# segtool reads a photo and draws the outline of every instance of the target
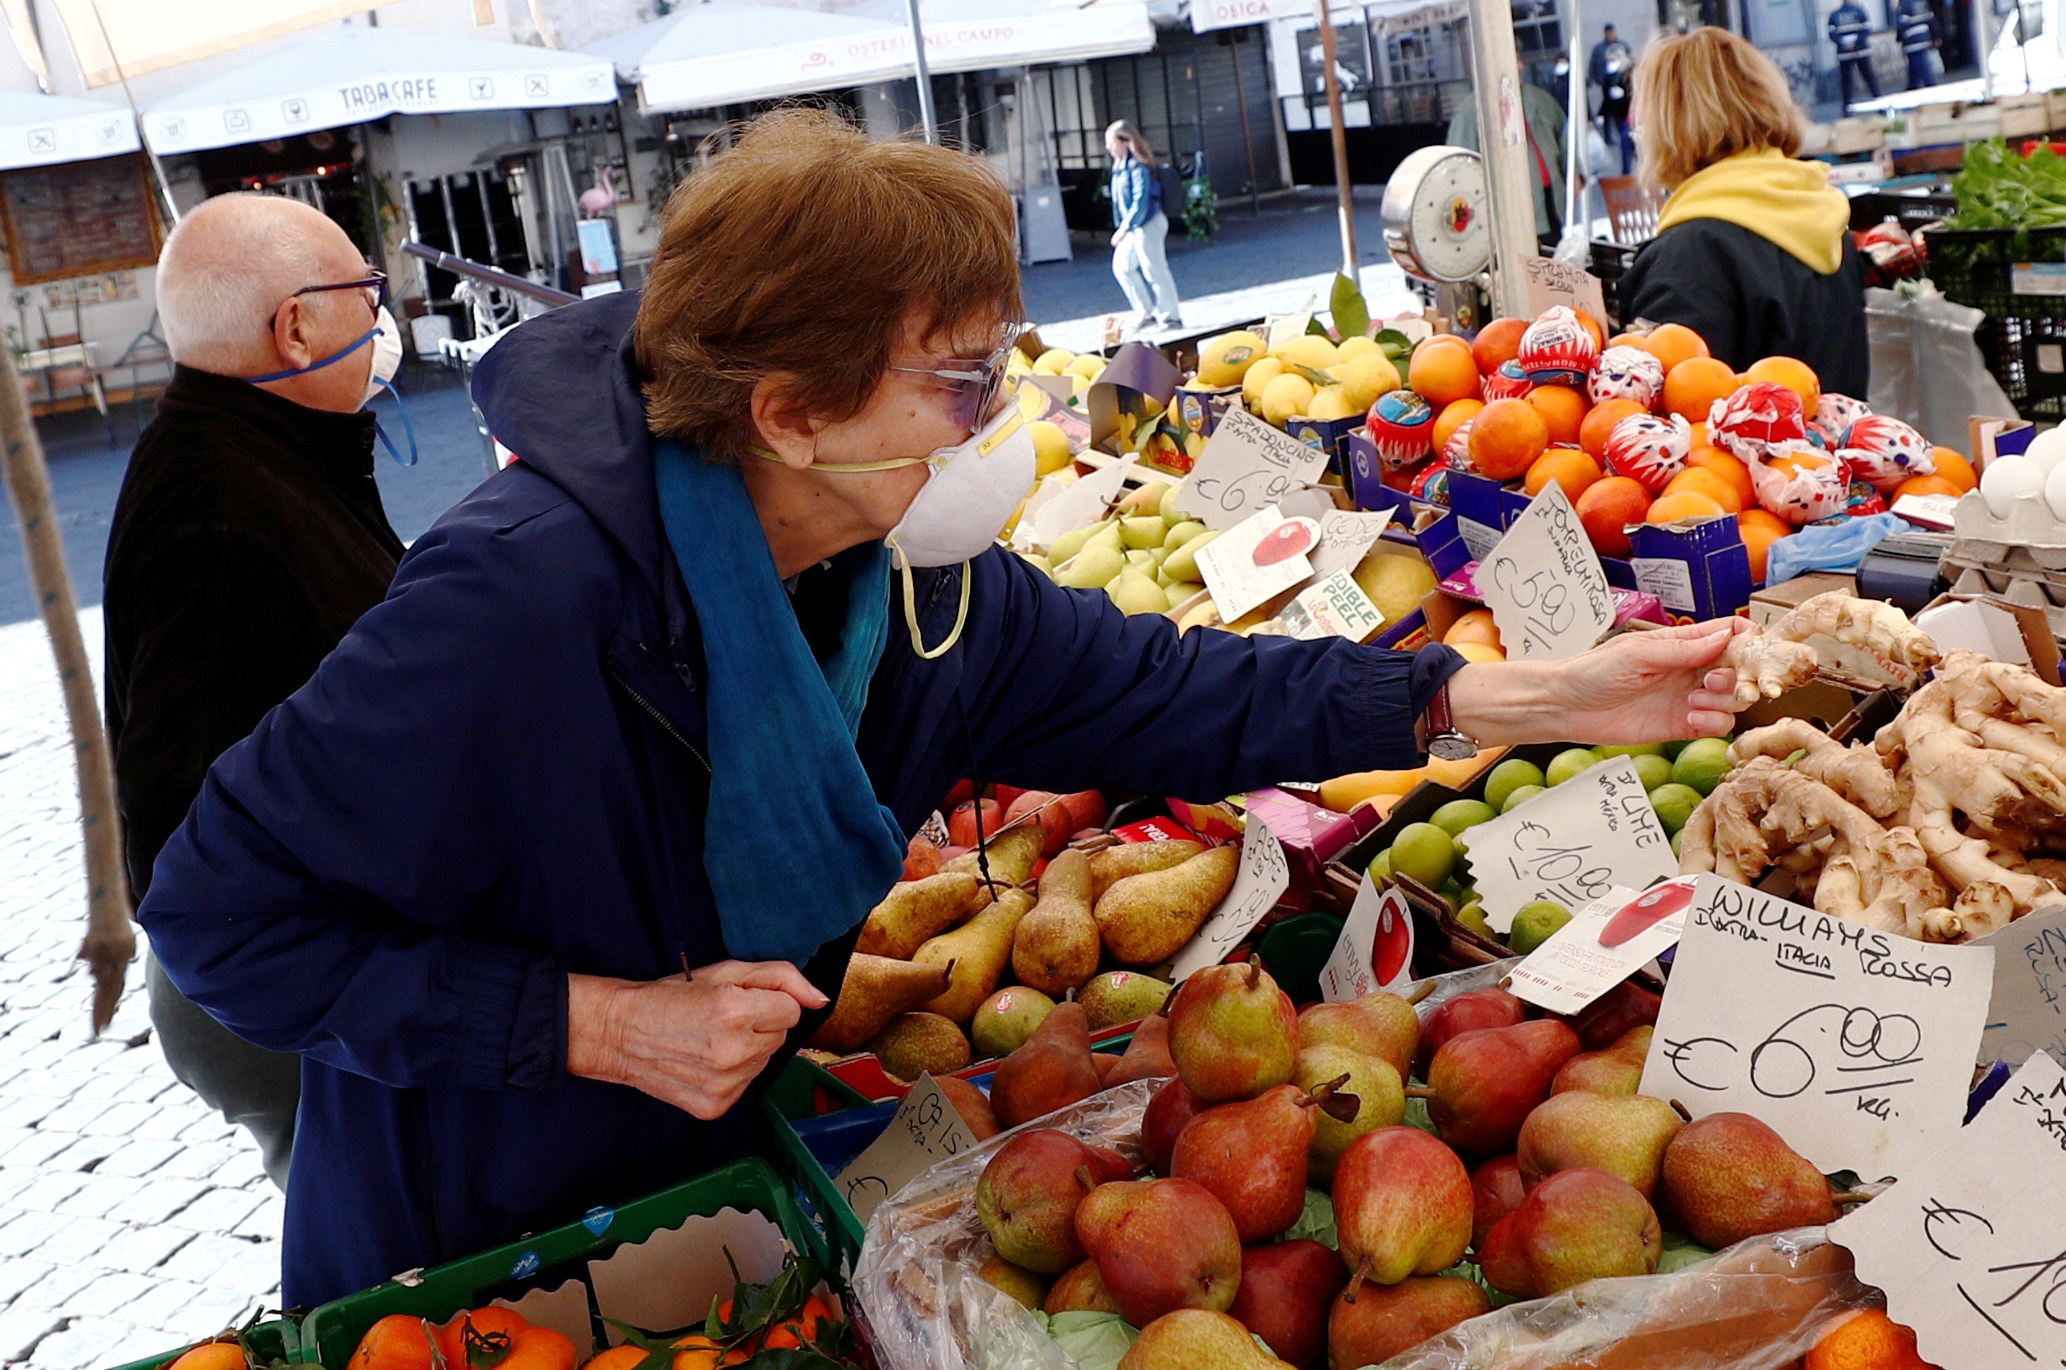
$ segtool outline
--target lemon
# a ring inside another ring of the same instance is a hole
[[[1728,755],[1729,740],[1725,738],[1702,738],[1687,744],[1673,763],[1672,781],[1688,786],[1703,796],[1711,792],[1734,766]]]
[[[1439,580],[1432,568],[1417,556],[1374,553],[1365,557],[1352,574],[1353,579],[1382,614],[1387,624],[1393,623],[1411,613],[1436,586]]]
[[[1244,403],[1251,409],[1259,408],[1264,387],[1285,373],[1285,367],[1282,361],[1274,357],[1265,357],[1256,360],[1248,367],[1242,381]]]
[[[1270,354],[1288,365],[1296,364],[1324,370],[1336,363],[1339,354],[1333,343],[1326,338],[1311,333],[1290,339],[1270,350]]]
[[[1361,415],[1368,406],[1357,406],[1341,385],[1320,386],[1315,392],[1305,416],[1317,420],[1332,421]]]
[[[1061,375],[1068,364],[1076,359],[1076,354],[1063,349],[1050,349],[1035,360],[1031,369],[1036,374]]]
[[[1063,367],[1063,373],[1082,377],[1088,381],[1095,382],[1106,366],[1105,360],[1095,355],[1086,354],[1077,356]]]
[[[1265,387],[1261,400],[1263,416],[1268,423],[1281,428],[1292,416],[1307,413],[1315,394],[1313,385],[1303,377],[1295,374],[1279,375]]]
[[[1048,393],[1037,386],[1025,385],[1017,390],[1017,401],[1022,417],[1031,422],[1048,410]]]
[[[1397,369],[1381,353],[1374,352],[1349,358],[1331,369],[1341,388],[1358,412],[1367,411],[1380,395],[1400,388],[1401,382]]]
[[[1431,823],[1414,823],[1406,826],[1395,839],[1390,850],[1390,864],[1393,874],[1410,877],[1430,889],[1436,889],[1449,879],[1455,864],[1455,843],[1449,832]]]
[[[1067,435],[1056,425],[1047,421],[1034,421],[1027,426],[1035,448],[1037,474],[1043,476],[1072,465],[1073,455]]]
[[[1563,751],[1553,758],[1546,770],[1548,784],[1553,788],[1575,777],[1599,762],[1600,757],[1589,749],[1574,748]]]
[[[1371,338],[1359,335],[1352,335],[1341,342],[1337,348],[1337,357],[1344,361],[1360,356],[1383,353],[1381,347]]]
[[[1509,796],[1516,790],[1524,786],[1541,787],[1546,783],[1542,770],[1531,762],[1517,757],[1502,761],[1491,770],[1486,782],[1484,796],[1485,802],[1494,809],[1504,811]]]
[[[1207,340],[1199,348],[1198,383],[1209,386],[1225,386],[1241,383],[1251,364],[1263,356],[1267,348],[1266,340],[1252,331],[1238,330]]]

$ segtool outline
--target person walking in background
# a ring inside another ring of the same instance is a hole
[[[1931,0],[1899,0],[1895,18],[1895,28],[1907,63],[1907,89],[1914,90],[1933,86],[1936,82],[1933,54],[1941,44],[1939,25]]]
[[[1588,68],[1589,84],[1601,90],[1601,101],[1598,117],[1609,146],[1619,150],[1622,175],[1632,174],[1634,164],[1634,146],[1629,127],[1630,81],[1635,62],[1629,46],[1618,38],[1615,24],[1604,25],[1602,40],[1591,50]]]
[[[1827,20],[1827,32],[1838,56],[1841,105],[1847,112],[1852,100],[1851,87],[1854,76],[1861,78],[1873,98],[1879,98],[1881,93],[1873,67],[1870,50],[1870,21],[1864,9],[1854,0],[1845,0]]]
[[[1537,236],[1545,245],[1554,246],[1561,232],[1566,170],[1565,118],[1562,108],[1551,93],[1527,81],[1525,67],[1521,73],[1524,112],[1529,144],[1531,180],[1535,187],[1535,224]],[[1447,144],[1479,151],[1476,101],[1466,101],[1460,106],[1447,131]]]
[[[1134,124],[1122,119],[1111,124],[1105,132],[1105,146],[1114,163],[1109,186],[1115,230],[1110,241],[1114,249],[1113,272],[1134,309],[1133,331],[1143,331],[1152,327],[1173,328],[1181,325],[1177,289],[1166,259],[1165,245],[1169,226],[1152,147]]]
[[[159,851],[184,819],[213,761],[305,682],[361,615],[384,599],[404,548],[386,518],[373,474],[375,418],[363,405],[400,356],[399,337],[383,306],[385,284],[335,222],[285,196],[235,194],[209,199],[185,218],[164,246],[157,274],[158,306],[176,371],[131,457],[112,520],[104,576],[106,714],[130,885],[139,905],[150,888]],[[300,1094],[301,1057],[248,1044],[185,998],[150,956],[146,975],[152,1023],[173,1074],[257,1141],[268,1176],[285,1189]]]

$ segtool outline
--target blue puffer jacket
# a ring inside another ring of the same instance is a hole
[[[726,956],[700,862],[707,774],[698,633],[656,514],[650,447],[628,338],[637,298],[620,293],[530,321],[488,354],[474,385],[494,431],[523,458],[459,503],[409,550],[387,600],[367,614],[306,684],[217,762],[183,827],[163,851],[140,917],[174,983],[236,1032],[259,1045],[304,1053],[304,1087],[285,1228],[284,1301],[310,1305],[680,1181],[746,1151],[744,1112],[707,1124],[628,1088],[567,1077],[567,972],[651,980]],[[1123,618],[1102,594],[1058,589],[1006,551],[975,560],[968,623],[957,648],[928,663],[911,652],[898,606],[857,744],[878,796],[912,832],[962,774],[1063,791],[1104,785],[1208,799],[1267,782],[1416,763],[1410,725],[1456,657],[1200,632],[1180,639],[1161,617]],[[962,571],[952,568],[917,576],[927,642],[939,642],[954,623]],[[839,985],[851,937],[823,948],[806,972],[828,992]]]
[[[1110,176],[1109,188],[1116,230],[1131,230],[1145,226],[1163,207],[1161,185],[1157,170],[1130,155],[1116,162]]]

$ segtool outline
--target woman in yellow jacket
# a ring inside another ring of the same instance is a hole
[[[1715,356],[1740,370],[1771,354],[1795,357],[1816,370],[1824,389],[1863,398],[1870,378],[1862,262],[1849,236],[1849,200],[1828,184],[1825,164],[1798,160],[1802,118],[1777,67],[1750,43],[1726,30],[1712,27],[1660,38],[1643,57],[1634,78],[1634,110],[1643,175],[1670,192],[1656,236],[1638,256],[1620,285],[1624,318],[1685,324],[1703,336]]]

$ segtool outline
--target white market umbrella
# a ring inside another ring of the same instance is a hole
[[[1146,4],[1139,0],[1120,0],[1074,8],[1059,7],[1050,0],[924,0],[921,8],[927,63],[935,74],[1014,66],[1073,62],[1148,52],[1155,46],[1155,30]],[[902,18],[905,0],[864,0],[845,13],[884,18]],[[904,51],[909,52],[909,31],[898,36]],[[911,75],[911,64],[906,57],[898,75]]]
[[[96,159],[135,152],[140,148],[134,116],[127,108],[93,100],[11,91],[0,92],[0,171]]]
[[[888,79],[896,75],[899,62],[883,41],[898,29],[884,20],[843,14],[720,2],[694,5],[589,46],[584,52],[611,60],[620,79],[637,86],[642,110],[651,113],[696,109],[818,91]]]

